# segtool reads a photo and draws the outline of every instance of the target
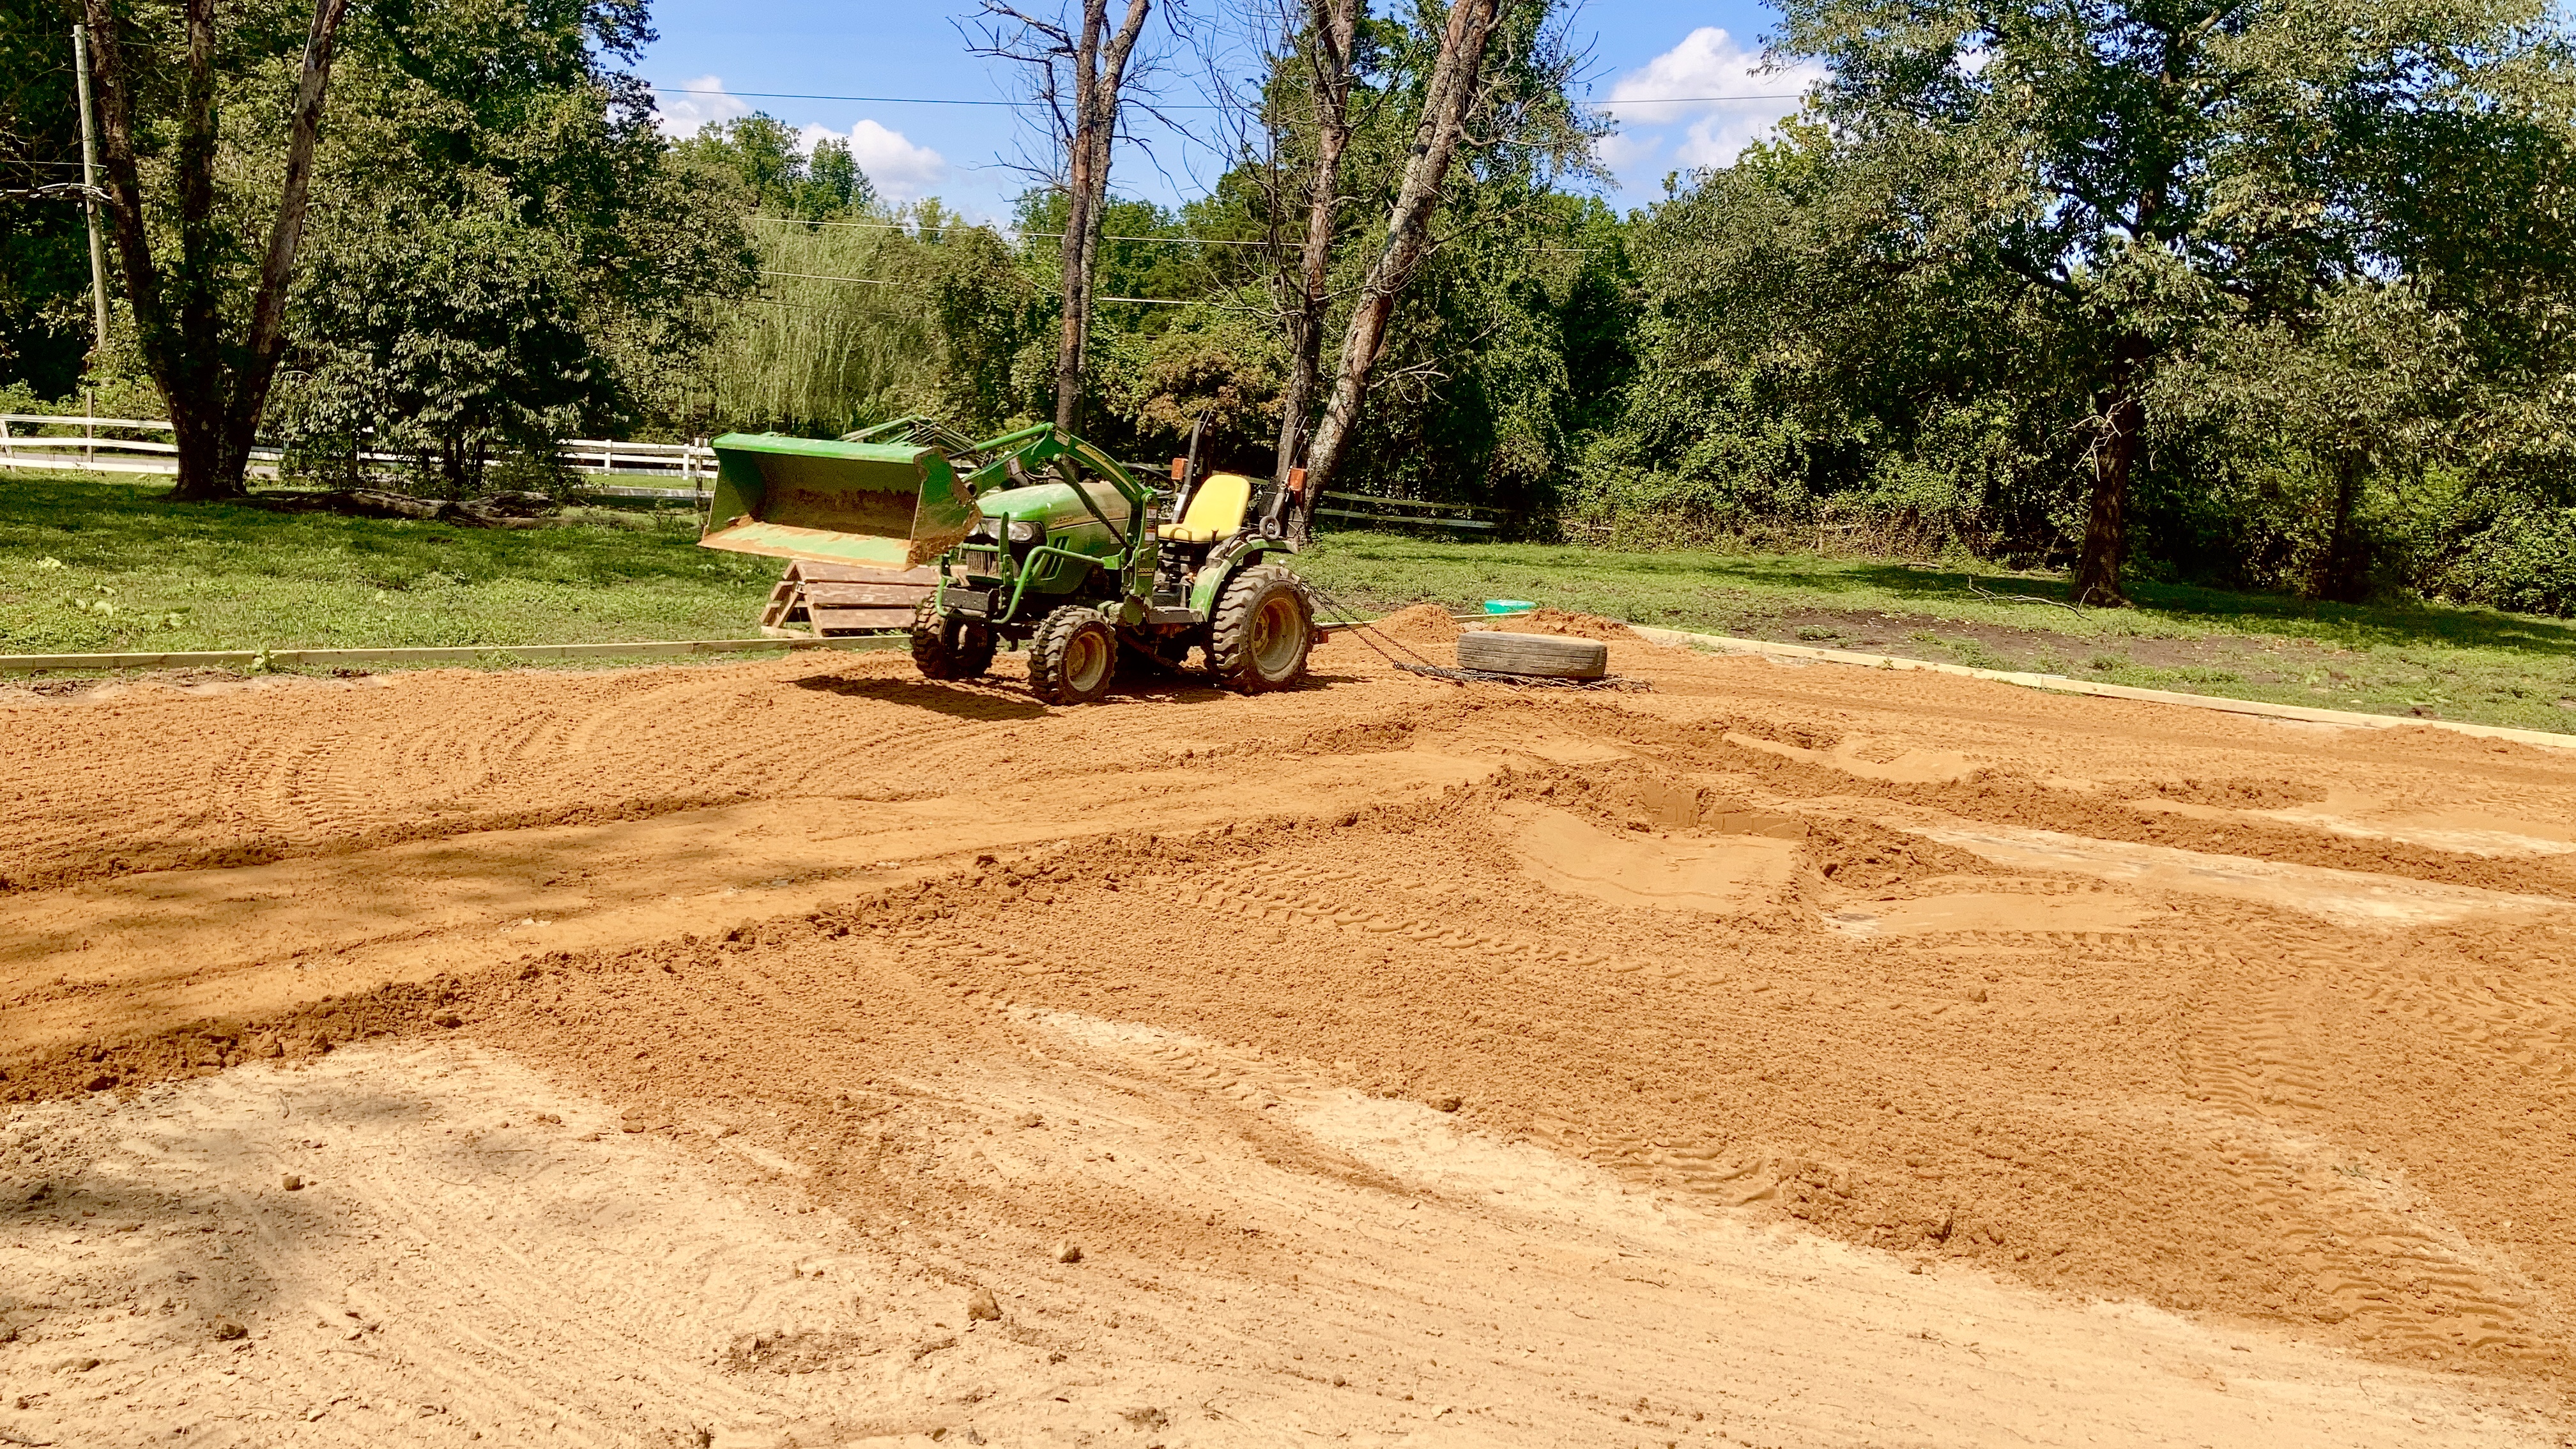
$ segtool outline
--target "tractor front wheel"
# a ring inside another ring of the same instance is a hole
[[[1304,677],[1314,636],[1311,601],[1303,583],[1284,566],[1261,563],[1241,570],[1219,593],[1211,624],[1208,653],[1210,668],[1220,686],[1249,693],[1291,687]]]
[[[910,632],[911,654],[921,675],[932,680],[954,680],[980,677],[989,671],[996,649],[990,629],[952,616],[942,616],[927,598],[917,606]]]
[[[1106,695],[1114,678],[1120,651],[1116,633],[1097,609],[1069,605],[1049,613],[1031,640],[1028,652],[1028,676],[1032,690],[1044,701],[1057,704],[1093,703]]]

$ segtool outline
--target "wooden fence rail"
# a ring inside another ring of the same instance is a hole
[[[176,473],[176,443],[100,435],[101,431],[172,433],[169,421],[0,413],[0,468],[118,472]],[[565,467],[581,476],[664,480],[682,485],[676,488],[622,485],[597,485],[589,491],[606,495],[705,501],[705,485],[715,474],[713,449],[697,444],[642,443],[606,440],[570,440],[562,444],[557,455]],[[275,477],[281,449],[254,447],[250,472]],[[409,461],[400,455],[370,452],[356,455],[359,462],[391,464]],[[33,427],[81,429],[80,433],[29,433]]]
[[[0,468],[175,474],[175,443],[99,435],[101,430],[171,433],[168,421],[0,413]],[[567,469],[588,478],[632,480],[591,484],[585,491],[603,497],[705,503],[715,474],[714,451],[705,445],[570,439],[559,446],[558,458]],[[1318,517],[1362,523],[1489,533],[1501,530],[1505,511],[1472,505],[1344,493],[1324,493],[1315,512]],[[262,476],[276,476],[280,449],[253,448],[251,471]],[[359,453],[360,462],[391,464],[409,461],[399,454]],[[29,427],[82,429],[79,434],[29,434]],[[1158,465],[1137,465],[1143,478],[1160,472]]]
[[[1331,517],[1357,521],[1485,532],[1500,530],[1502,511],[1469,505],[1329,492],[1321,495],[1315,513],[1320,517]],[[1362,505],[1358,508],[1325,506],[1335,502]]]

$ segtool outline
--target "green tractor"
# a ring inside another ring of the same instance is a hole
[[[1151,487],[1098,448],[1048,424],[973,442],[928,419],[907,417],[833,441],[735,433],[714,440],[718,471],[703,547],[864,567],[919,581],[926,565],[935,588],[917,607],[911,629],[912,656],[925,677],[950,681],[985,675],[1002,640],[1026,645],[1030,687],[1049,703],[1085,703],[1103,697],[1121,669],[1177,669],[1195,647],[1216,683],[1247,693],[1288,687],[1302,679],[1316,634],[1310,592],[1284,562],[1295,552],[1280,528],[1297,476],[1285,484],[1202,468],[1196,432],[1187,457],[1173,461],[1170,489]]]

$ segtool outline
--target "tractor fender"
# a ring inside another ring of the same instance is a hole
[[[1226,584],[1242,569],[1274,558],[1283,561],[1294,552],[1284,541],[1249,535],[1222,542],[1212,550],[1193,580],[1188,605],[1204,618],[1212,616],[1216,600]]]

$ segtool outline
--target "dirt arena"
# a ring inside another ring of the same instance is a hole
[[[0,697],[0,1444],[1195,1445],[2566,1445],[2576,1347],[2576,754],[2417,729],[2349,730],[1903,674],[1613,643],[1613,667],[1650,691],[1527,693],[1422,680],[1342,635],[1318,652],[1316,688],[1241,699],[1172,680],[1085,709],[1044,709],[1011,684],[937,685],[883,653],[608,672],[459,672]],[[1422,611],[1391,632],[1437,654],[1451,626]]]

